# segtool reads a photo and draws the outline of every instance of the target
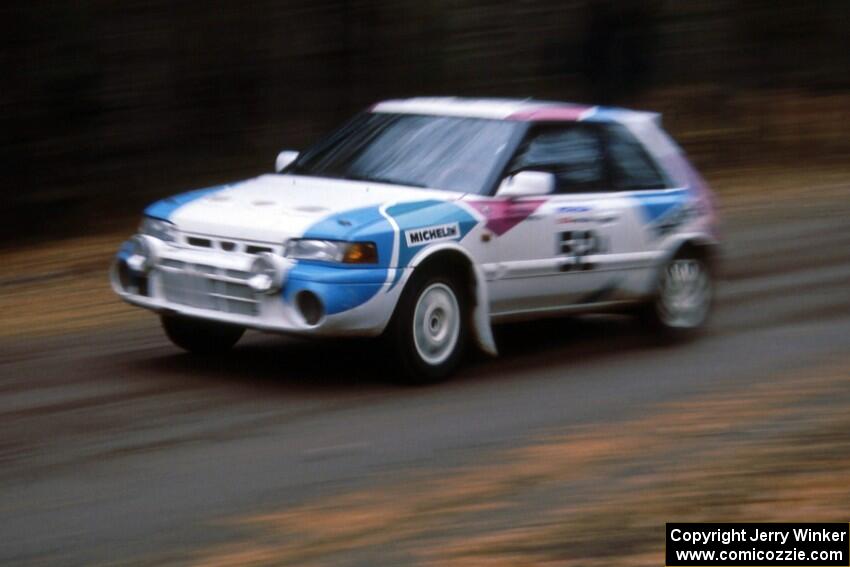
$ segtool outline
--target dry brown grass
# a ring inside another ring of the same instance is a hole
[[[51,242],[18,250],[6,251],[0,259],[4,269],[0,278],[0,338],[57,334],[122,324],[140,318],[143,313],[124,304],[110,290],[107,273],[109,264],[125,235],[106,235]]]

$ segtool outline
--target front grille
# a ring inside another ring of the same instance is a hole
[[[160,266],[162,288],[166,299],[170,302],[182,305],[234,314],[252,316],[258,315],[258,302],[247,283],[252,274],[245,271],[220,268],[213,266],[173,260],[164,260]]]
[[[211,248],[212,246],[212,241],[206,238],[192,237],[188,237],[186,242],[192,246],[198,247]]]
[[[267,253],[273,253],[273,249],[269,246],[251,245],[247,245],[244,251],[248,254],[258,254],[266,252]]]
[[[283,253],[283,246],[275,244],[240,240],[224,238],[216,238],[198,235],[191,235],[183,234],[180,239],[182,243],[191,248],[212,249],[228,252],[234,252],[255,255],[265,252],[276,253]]]

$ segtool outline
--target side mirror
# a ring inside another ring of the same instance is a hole
[[[514,198],[528,196],[535,196],[551,194],[555,190],[556,178],[552,173],[535,171],[521,171],[513,175],[505,178],[500,185],[496,194],[497,196]]]
[[[279,173],[289,165],[296,160],[299,155],[298,151],[289,150],[285,150],[280,152],[277,156],[275,164],[275,172]]]

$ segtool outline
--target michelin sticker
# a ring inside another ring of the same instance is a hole
[[[439,225],[405,231],[405,236],[408,247],[419,246],[434,242],[456,239],[460,234],[459,222],[449,224]]]

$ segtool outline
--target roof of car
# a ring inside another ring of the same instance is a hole
[[[388,100],[378,103],[371,108],[373,112],[418,114],[525,121],[576,121],[590,119],[598,121],[626,122],[632,120],[658,120],[659,115],[655,113],[616,108],[578,104],[574,103],[528,99],[470,98],[452,97],[417,97],[413,98]]]

